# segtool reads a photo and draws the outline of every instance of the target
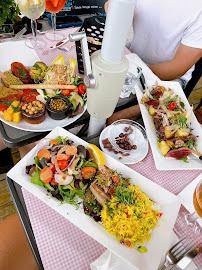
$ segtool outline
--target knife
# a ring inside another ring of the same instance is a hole
[[[195,249],[187,253],[187,255],[182,258],[178,263],[171,268],[172,270],[176,265],[176,269],[182,270],[186,268],[191,262],[194,258],[196,256],[197,256],[200,251],[200,248],[195,248]]]
[[[68,37],[63,40],[58,42],[54,45],[50,47],[50,49],[54,49],[58,47],[60,47],[65,44],[65,43],[69,41],[69,37]]]

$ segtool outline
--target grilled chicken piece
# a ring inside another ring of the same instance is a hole
[[[113,171],[106,166],[99,166],[99,171],[95,178],[95,181],[91,184],[90,189],[93,194],[98,202],[103,206],[108,199],[108,202],[111,198],[111,195],[108,193],[110,188],[110,186],[112,183],[112,181]],[[99,180],[99,184],[98,186],[98,182]]]
[[[112,183],[113,184],[113,188],[117,186],[120,182],[120,177],[118,174],[114,174],[113,170],[112,170],[106,166],[100,166],[99,169],[99,171],[95,178],[94,182],[90,185],[90,189],[93,194],[98,202],[103,206],[106,202],[111,200],[111,196],[110,192],[109,192],[112,187]],[[123,180],[123,183],[129,185],[129,182],[125,180]],[[116,178],[116,181],[114,181],[114,178]],[[98,184],[99,182],[99,186]]]
[[[96,180],[90,185],[90,189],[93,194],[98,202],[99,202],[99,204],[103,206],[107,200],[110,201],[111,197],[111,195],[107,193],[104,192],[103,188],[98,185],[98,180]]]

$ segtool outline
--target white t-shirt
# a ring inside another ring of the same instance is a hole
[[[130,50],[135,53],[148,65],[169,61],[173,59],[178,48],[181,43],[187,46],[202,49],[202,0],[137,0],[134,16],[133,24],[134,34],[133,41],[132,39]],[[192,71],[194,70],[194,66],[186,72],[181,78],[187,82],[191,79]]]

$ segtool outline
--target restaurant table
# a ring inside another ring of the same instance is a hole
[[[59,270],[89,269],[91,263],[106,250],[103,246],[84,233],[68,221],[39,200],[28,191],[20,187],[7,177],[7,182],[12,196],[30,244],[40,269],[61,269]],[[128,166],[176,195],[181,191],[193,180],[199,175],[201,171],[159,171],[156,169],[150,146],[149,151],[143,163],[130,165]],[[25,65],[30,64],[30,58],[34,62],[38,60],[45,61],[48,65],[60,53],[56,50],[51,53],[47,50],[40,51],[36,52],[27,48],[23,47],[24,53],[22,50],[23,43],[20,41],[16,43],[16,48],[20,52],[15,56],[19,59],[15,59],[12,54],[7,59],[5,55],[1,62],[6,64],[3,70],[8,69],[7,62],[17,61],[21,62],[20,53],[28,54],[29,51],[29,59],[25,59]],[[21,136],[22,145],[39,139],[48,133],[32,134],[30,138],[28,133],[15,129],[13,130],[3,125],[1,128],[2,135],[9,135],[8,144],[17,143]],[[130,60],[130,69],[133,64],[137,64],[142,67],[146,79],[154,80],[158,79],[151,71],[141,60],[137,55],[133,54],[127,56]],[[99,134],[95,134],[89,138],[86,138],[87,141],[98,145]],[[202,265],[202,257],[200,253],[195,260],[197,266]],[[22,134],[16,138],[10,135],[15,132]],[[13,44],[7,42],[7,49],[13,48]],[[201,246],[201,237],[199,237],[196,242]],[[75,29],[66,30],[66,35]],[[0,51],[3,48],[0,43]],[[131,100],[132,105],[135,101]],[[69,54],[66,58],[70,58]],[[190,267],[190,270],[195,269]],[[82,117],[79,119],[82,121]]]
[[[71,223],[33,195],[28,191],[22,188],[11,179],[7,177],[7,183],[15,205],[34,255],[36,259],[39,269],[56,270],[54,269],[67,270],[78,270],[90,269],[90,264],[102,254],[107,249],[84,233]],[[200,171],[175,171],[171,172],[163,171],[158,171],[155,167],[151,149],[149,146],[149,152],[142,164],[129,165],[129,167],[135,170],[146,177],[165,188],[176,195],[182,190],[194,179],[202,172]],[[95,144],[99,146],[99,133],[85,139],[87,142]],[[200,253],[194,260],[198,267],[202,265],[202,257]],[[195,270],[196,266],[192,263],[186,270]],[[197,240],[197,244],[201,247],[202,243],[202,239],[200,236]],[[62,253],[64,249],[65,253],[65,257]],[[137,121],[141,121],[141,119],[137,119]]]

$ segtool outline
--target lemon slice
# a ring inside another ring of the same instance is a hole
[[[64,57],[65,56],[61,55],[57,57],[56,57],[50,65],[56,65],[54,64],[60,65],[64,65],[65,64]]]
[[[40,0],[29,0],[29,4],[32,5],[39,5],[40,4]]]
[[[104,166],[105,164],[104,156],[103,155],[100,149],[96,146],[92,144],[88,144],[87,149],[89,152],[92,159],[92,163],[93,162],[98,166]]]

